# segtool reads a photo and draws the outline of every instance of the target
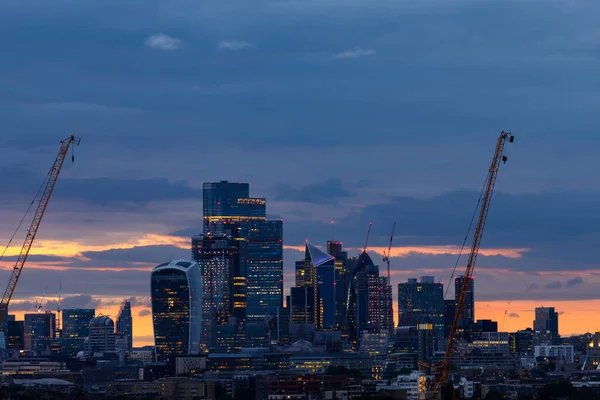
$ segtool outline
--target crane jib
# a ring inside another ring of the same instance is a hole
[[[486,221],[501,162],[506,162],[507,158],[503,154],[505,144],[507,140],[511,143],[514,141],[514,136],[508,132],[502,131],[498,138],[493,158],[485,184],[485,189],[478,220],[474,235],[470,253],[465,272],[462,282],[462,286],[457,298],[454,318],[449,334],[447,346],[442,364],[436,369],[438,373],[435,380],[430,386],[427,392],[428,398],[433,398],[437,393],[440,386],[448,382],[448,378],[452,365],[452,360],[460,322],[463,316],[467,295],[470,290],[471,281],[481,242]]]

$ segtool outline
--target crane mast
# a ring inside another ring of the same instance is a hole
[[[393,291],[392,287],[390,267],[391,261],[391,249],[393,241],[396,226],[396,222],[394,221],[387,251],[387,254],[384,250],[384,255],[383,260],[387,265],[387,277],[388,277],[386,289],[386,307],[387,311],[386,315],[389,316],[388,321],[387,328],[391,334],[393,333],[394,327],[392,291]]]
[[[429,397],[432,398],[436,395],[440,385],[447,383],[455,347],[459,325],[462,318],[469,288],[478,254],[491,201],[499,169],[501,162],[507,162],[507,157],[503,155],[504,148],[507,140],[512,143],[514,140],[514,136],[508,132],[502,131],[497,141],[494,156],[488,174],[486,182],[478,220],[475,231],[468,261],[462,282],[462,287],[456,302],[456,310],[451,329],[449,333],[448,342],[442,364],[438,371],[438,375],[429,390]]]
[[[30,226],[16,262],[11,274],[8,284],[5,289],[0,304],[0,326],[3,322],[7,313],[9,304],[30,251],[56,183],[69,149],[74,142],[77,146],[80,141],[72,135],[66,139],[61,141],[61,145],[57,156],[49,172],[46,180],[46,184],[42,193]]]
[[[388,284],[391,285],[391,274],[390,270],[391,256],[391,249],[393,241],[396,226],[396,222],[393,223],[392,232],[389,241],[388,249],[387,250],[387,254],[384,250],[384,254],[383,261],[386,262],[387,266]]]

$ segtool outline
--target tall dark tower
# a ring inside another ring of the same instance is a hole
[[[559,338],[558,327],[558,313],[556,312],[554,307],[539,307],[535,309],[534,331],[539,332],[550,332],[553,340]]]
[[[468,290],[466,298],[465,305],[462,311],[462,316],[461,320],[459,324],[459,328],[465,330],[469,330],[475,321],[475,313],[474,286],[474,278],[470,278],[470,281],[468,286]],[[460,294],[463,288],[464,276],[459,276],[455,281],[455,299],[458,300]]]
[[[129,300],[125,300],[121,305],[116,321],[116,332],[122,335],[125,342],[125,348],[128,352],[132,350],[133,344],[133,322],[131,308],[131,304]]]
[[[335,300],[336,306],[335,327],[339,330],[345,331],[347,327],[347,310],[348,294],[349,276],[352,262],[349,260],[347,252],[343,250],[342,242],[336,241],[327,241],[327,253],[335,258]]]

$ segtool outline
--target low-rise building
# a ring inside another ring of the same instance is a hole
[[[554,345],[544,344],[535,346],[534,354],[536,358],[541,357],[556,357],[558,361],[568,364],[572,364],[574,361],[574,350],[572,345]]]

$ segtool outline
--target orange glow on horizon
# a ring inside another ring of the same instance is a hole
[[[99,245],[89,244],[77,241],[68,241],[46,240],[43,239],[37,240],[31,248],[30,255],[45,255],[63,257],[82,257],[82,252],[93,251],[104,251],[118,249],[129,249],[134,247],[160,245],[171,245],[183,249],[189,249],[191,241],[187,238],[167,235],[147,234],[131,238],[133,239],[123,242]],[[18,256],[21,249],[21,246],[10,246],[7,250],[5,256]]]
[[[460,252],[460,246],[396,246],[391,248],[391,257],[405,257],[418,254],[425,255],[458,255]],[[501,256],[509,258],[520,258],[522,254],[530,251],[530,249],[524,248],[482,248],[478,253],[484,256]],[[384,252],[387,252],[387,247],[369,247],[368,252],[372,252],[383,256]],[[305,246],[284,245],[284,249],[293,250],[304,252]],[[347,250],[360,252],[363,249],[353,248],[344,248]]]

